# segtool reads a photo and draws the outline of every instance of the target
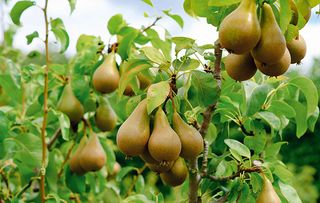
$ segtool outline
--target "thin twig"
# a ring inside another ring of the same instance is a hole
[[[40,173],[41,179],[40,183],[41,199],[41,203],[45,203],[46,199],[45,185],[46,161],[47,163],[46,156],[47,151],[46,140],[46,129],[48,113],[48,82],[49,78],[48,78],[50,62],[49,55],[49,23],[47,13],[48,4],[48,0],[45,0],[45,5],[43,9],[44,18],[45,22],[45,46],[46,60],[46,64],[44,72],[44,103],[43,108],[44,112],[42,126],[41,130],[42,148],[42,165]]]
[[[2,177],[3,181],[5,184],[9,192],[10,195],[11,193],[11,191],[9,185],[9,181],[3,170],[1,170],[0,173]]]
[[[55,142],[61,134],[61,128],[58,128],[55,132],[51,139],[48,143],[47,146],[48,150],[51,150],[52,147]]]
[[[146,163],[142,168],[137,171],[137,175],[135,176],[133,181],[128,190],[128,193],[127,191],[126,197],[130,195],[135,185],[138,180],[139,175],[141,175],[147,167]]]
[[[57,176],[58,176],[58,179],[60,179],[63,173],[63,171],[64,167],[70,158],[71,154],[72,151],[75,145],[75,143],[74,141],[71,147],[70,147],[64,160],[61,166]]]
[[[154,26],[156,25],[156,23],[163,17],[158,16],[160,17],[157,17],[153,23],[147,27],[143,29],[142,28],[142,33],[148,30]]]
[[[204,178],[208,178],[212,180],[213,181],[226,181],[234,179],[240,176],[241,175],[247,173],[260,172],[263,170],[259,167],[255,166],[251,168],[239,169],[239,171],[232,175],[224,177],[221,177],[210,175],[201,176]]]

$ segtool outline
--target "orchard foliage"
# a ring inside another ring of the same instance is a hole
[[[31,44],[34,39],[44,39],[45,54],[35,50],[26,55],[12,47],[14,33],[13,29],[6,29],[0,51],[0,202],[120,202],[224,202],[255,202],[263,188],[263,179],[268,178],[282,202],[302,202],[291,182],[293,174],[278,156],[281,147],[288,142],[282,138],[289,126],[295,125],[295,135],[299,138],[309,132],[313,132],[319,116],[318,97],[317,89],[312,80],[304,76],[289,77],[285,75],[277,77],[269,77],[257,72],[252,79],[239,83],[230,78],[225,70],[224,57],[228,51],[222,49],[218,40],[209,44],[199,45],[195,39],[176,35],[159,26],[162,18],[171,18],[181,27],[185,26],[183,19],[169,10],[163,11],[163,17],[145,17],[155,19],[153,24],[134,27],[120,14],[113,15],[106,23],[107,31],[112,35],[111,42],[98,36],[82,35],[77,39],[76,53],[68,59],[63,55],[69,46],[70,37],[61,18],[51,19],[47,12],[54,1],[46,0],[44,6],[35,1],[24,0],[16,2],[10,13],[12,21],[16,26],[21,26],[23,19],[29,17],[22,13],[30,7],[39,7],[39,12],[43,12],[46,26],[38,29],[26,36],[26,43]],[[158,108],[163,108],[172,127],[172,116],[176,110],[185,121],[198,130],[204,140],[204,150],[198,157],[185,160],[189,172],[188,178],[181,186],[173,188],[162,182],[159,174],[151,171],[140,157],[127,157],[119,150],[116,140],[118,130],[140,102],[146,98],[147,110],[152,129],[154,115]],[[257,4],[259,9],[265,1],[272,6],[275,17],[287,42],[297,37],[307,22],[305,8],[310,9],[320,4],[318,0],[294,1],[295,11],[288,0],[258,0]],[[106,162],[101,170],[80,175],[70,169],[69,160],[74,154],[82,138],[91,133],[96,133],[106,156]],[[222,20],[239,5],[240,0],[185,0],[183,5],[186,12],[193,17],[201,17],[218,30]],[[116,52],[116,69],[121,73],[117,89],[107,94],[102,94],[96,90],[92,81],[94,73],[108,54]],[[71,89],[75,97],[83,107],[84,116],[75,123],[70,122],[71,117],[57,107],[66,83],[71,85]],[[117,124],[104,133],[96,120],[96,113],[101,105],[106,103],[117,116]],[[45,30],[46,34],[55,36],[60,48],[59,53],[50,51],[48,38],[39,36],[39,30]],[[70,12],[76,9],[76,1],[69,0]],[[153,7],[152,0],[142,0],[147,4]],[[2,5],[9,1],[0,1]]]

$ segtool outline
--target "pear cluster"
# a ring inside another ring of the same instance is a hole
[[[106,160],[106,156],[102,146],[99,140],[99,139],[95,133],[91,133],[88,139],[84,134],[76,150],[72,156],[69,163],[70,163],[70,170],[78,175],[83,175],[88,172],[92,171],[92,172],[100,170],[105,164]]]
[[[185,180],[188,174],[188,170],[184,159],[195,159],[203,150],[203,139],[199,132],[193,127],[187,124],[176,111],[173,114],[173,129],[171,126],[164,111],[159,107],[155,114],[152,130],[151,131],[150,118],[147,111],[147,100],[143,99],[119,129],[117,136],[117,144],[119,149],[128,156],[139,156],[147,165],[152,171],[159,173],[162,180],[167,184],[171,186],[177,186],[182,184]]]
[[[261,20],[258,21],[256,0],[242,0],[239,6],[222,21],[219,31],[219,40],[222,48],[227,49],[230,53],[225,59],[224,63],[226,71],[231,78],[237,81],[243,81],[252,78],[258,70],[264,74],[271,77],[276,77],[284,74],[288,69],[291,64],[297,63],[299,64],[306,54],[306,44],[301,35],[292,40],[287,42],[275,18],[272,8],[269,4],[265,3],[262,5],[261,14]]]

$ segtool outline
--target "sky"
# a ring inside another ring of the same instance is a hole
[[[49,0],[49,4],[48,8],[50,17],[54,18],[59,17],[63,19],[67,31],[70,37],[70,45],[67,51],[68,56],[75,53],[75,47],[78,37],[82,34],[101,36],[106,45],[110,38],[107,28],[107,23],[110,17],[116,14],[121,13],[128,23],[136,28],[142,25],[148,26],[153,22],[156,16],[163,16],[162,10],[166,10],[171,9],[171,12],[182,16],[184,20],[184,28],[182,29],[170,18],[164,18],[158,23],[160,31],[162,26],[168,29],[172,36],[184,36],[196,39],[198,44],[203,44],[212,43],[216,40],[218,36],[216,28],[206,23],[206,19],[200,18],[196,19],[189,16],[183,11],[183,0],[153,0],[154,8],[144,3],[140,0],[77,0],[76,9],[70,16],[70,10],[67,0]],[[31,45],[27,45],[25,36],[35,31],[39,32],[40,36],[44,36],[44,28],[43,15],[41,11],[38,7],[32,7],[22,14],[21,21],[23,26],[18,29],[14,42],[14,46],[28,52],[35,49],[43,49],[43,44],[39,39],[34,41]],[[305,38],[308,49],[306,58],[302,61],[303,67],[307,67],[311,66],[314,57],[320,57],[320,39],[319,35],[320,27],[320,19],[315,13],[316,9],[314,9],[310,22],[306,26],[300,33]],[[11,8],[17,0],[12,0],[9,6],[3,9],[8,14]],[[44,0],[37,0],[38,5],[43,5]],[[6,14],[5,22],[10,22],[10,18]],[[144,18],[145,11],[151,18]],[[52,36],[51,41],[55,42],[55,38]],[[60,45],[54,44],[58,49]],[[3,39],[0,34],[0,41]],[[307,70],[300,70],[305,73]]]

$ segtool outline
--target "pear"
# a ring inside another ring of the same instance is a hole
[[[174,162],[172,161],[173,162],[160,163],[160,162],[156,164],[149,164],[147,163],[148,168],[152,171],[157,173],[161,173],[168,172],[173,166]]]
[[[150,134],[150,120],[147,111],[147,99],[142,100],[135,109],[127,119],[121,126],[118,131],[117,136],[117,144],[119,148],[122,152],[128,156],[137,156],[143,153],[147,145]]]
[[[226,71],[231,78],[237,81],[243,81],[248,80],[254,76],[257,70],[257,68],[251,55],[249,51],[248,53],[242,54],[243,55],[230,54],[226,57],[224,62]]]
[[[64,88],[61,96],[58,103],[57,108],[58,110],[62,112],[68,116],[70,120],[72,125],[76,124],[80,122],[82,118],[84,113],[84,109],[82,105],[78,99],[75,96],[72,89],[71,84],[72,83],[68,83]]]
[[[150,154],[148,150],[146,149],[143,154],[140,155],[140,157],[143,161],[147,163],[148,168],[152,171],[159,173],[161,173],[169,171],[172,167],[174,163],[174,162],[161,163],[153,158]]]
[[[109,104],[109,103],[104,100],[104,98],[101,98],[100,101],[99,107],[97,108],[95,116],[95,121],[96,125],[100,130],[104,132],[107,131],[112,131],[115,127],[117,123],[117,115]]]
[[[149,140],[148,145],[148,149],[152,157],[158,161],[163,162],[168,162],[177,160],[181,151],[181,142],[178,135],[176,133],[171,127],[164,112],[161,107],[159,107],[156,113],[155,117],[154,128]]]
[[[280,60],[280,61],[274,64],[269,65],[269,64],[262,63],[256,60],[255,59],[255,63],[258,69],[263,73],[268,76],[272,77],[276,77],[281,75],[285,73],[288,69],[290,65],[291,61],[290,53],[289,52],[287,48],[285,52],[285,53],[281,59]]]
[[[305,57],[307,49],[305,40],[304,39],[300,34],[298,37],[294,39],[287,43],[287,47],[290,53],[291,59],[291,64],[300,63],[303,58]]]
[[[177,186],[182,184],[185,180],[187,176],[188,172],[184,159],[180,157],[181,158],[177,159],[172,167],[168,172],[162,173],[160,175],[161,179],[167,184],[171,186]]]
[[[203,150],[203,139],[200,133],[193,127],[184,122],[184,121],[176,111],[173,114],[173,128],[174,130],[178,135],[180,137],[181,145],[182,146],[180,156],[186,159],[195,159]]]
[[[104,60],[104,61],[95,71],[92,78],[93,85],[96,90],[101,93],[110,93],[114,91],[118,88],[120,77],[120,75],[116,65],[115,54],[113,50],[112,52],[107,55]]]
[[[106,156],[103,148],[96,134],[92,132],[86,144],[82,150],[80,154],[80,167],[87,171],[97,171],[101,169],[105,164],[106,160]]]
[[[141,73],[138,73],[137,77],[139,81],[140,90],[141,89],[143,90],[147,88],[151,85],[151,83],[150,79]]]
[[[219,37],[220,43],[222,47],[227,49],[229,52],[237,54],[243,54],[252,50],[257,44],[260,38],[261,32],[258,17],[257,18],[256,0],[242,0],[240,4],[237,9],[236,9],[225,18],[222,22],[219,29]]]
[[[275,191],[273,187],[271,182],[269,180],[264,174],[263,176],[263,186],[262,190],[259,195],[256,201],[256,203],[281,203],[281,201],[279,197]]]
[[[286,41],[284,36],[276,20],[270,5],[265,2],[262,7],[261,28],[261,37],[259,42],[256,47],[252,51],[252,56],[257,60],[263,63],[269,64],[273,64],[279,61],[283,56],[286,49]]]
[[[86,171],[81,167],[80,162],[80,155],[83,149],[86,144],[87,140],[87,137],[85,136],[84,135],[81,139],[79,144],[75,152],[72,156],[72,157],[69,162],[71,171],[74,172],[79,175],[82,175],[86,173]]]

